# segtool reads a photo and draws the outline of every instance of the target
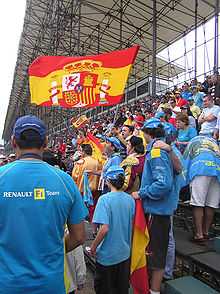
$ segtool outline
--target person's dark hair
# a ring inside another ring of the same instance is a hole
[[[118,153],[120,153],[120,149],[116,147],[112,142],[111,145],[113,148],[113,152]]]
[[[167,121],[168,122],[172,115],[172,110],[169,108],[164,109],[163,111],[165,114],[165,121]]]
[[[145,152],[142,138],[136,136],[132,136],[130,139],[131,146],[133,147],[135,152],[138,154],[144,154],[144,152]]]
[[[116,188],[118,190],[119,190],[123,187],[125,180],[125,176],[123,174],[119,174],[117,177],[117,179],[108,179],[108,183],[109,181],[115,189]]]
[[[159,124],[157,128],[143,128],[143,132],[149,135],[153,138],[161,138],[165,137],[165,131],[162,124]]]
[[[191,112],[190,107],[189,105],[184,105],[186,106],[181,107],[181,109],[186,109],[187,111],[187,115],[189,116],[193,116],[193,113]]]
[[[43,161],[44,161],[53,166],[59,165],[58,162],[58,161],[54,154],[49,150],[45,150],[43,153]]]
[[[87,155],[91,156],[93,152],[92,148],[90,144],[82,144],[81,147],[83,152]]]
[[[122,127],[126,127],[130,130],[128,131],[132,133],[134,132],[134,126],[126,125],[125,125]]]
[[[20,149],[24,149],[35,148],[40,149],[45,143],[45,138],[43,141],[40,135],[37,131],[30,129],[28,130],[26,130],[21,133],[20,138],[17,138],[15,139],[16,143]]]

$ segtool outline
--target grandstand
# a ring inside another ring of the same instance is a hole
[[[20,41],[12,88],[5,123],[3,135],[6,145],[10,139],[12,127],[16,118],[26,113],[33,113],[43,118],[51,131],[53,126],[58,125],[66,118],[75,115],[79,111],[53,108],[36,107],[30,104],[30,96],[27,71],[29,64],[39,55],[92,55],[130,46],[138,43],[141,47],[128,83],[128,91],[138,82],[143,79],[149,79],[150,95],[155,96],[158,91],[157,83],[159,79],[170,81],[185,70],[174,62],[165,61],[157,56],[159,52],[197,27],[215,16],[215,27],[214,66],[218,69],[218,22],[219,0],[184,0],[178,1],[172,0],[168,1],[158,0],[149,1],[131,0],[109,1],[61,0],[27,0],[23,30]],[[195,50],[194,73],[196,77],[197,60],[196,56],[197,48],[196,28],[195,30]]]
[[[220,4],[219,0],[117,0],[95,0],[91,1],[83,0],[27,0],[23,29],[20,41],[12,88],[5,122],[3,136],[6,151],[11,150],[10,141],[13,126],[16,119],[20,116],[27,114],[33,114],[39,116],[47,125],[49,138],[53,140],[53,134],[62,137],[61,145],[69,142],[72,149],[72,138],[66,131],[68,119],[85,113],[94,122],[96,117],[100,121],[111,118],[104,123],[113,125],[119,106],[89,109],[65,109],[57,106],[49,107],[36,106],[31,104],[28,78],[28,68],[34,59],[42,55],[84,56],[93,55],[129,47],[135,44],[140,44],[140,49],[128,81],[125,92],[124,99],[121,103],[122,108],[137,101],[145,107],[154,99],[158,102],[158,96],[174,86],[173,80],[182,83],[190,77],[196,79],[198,75],[199,56],[197,55],[199,46],[204,46],[204,60],[208,56],[206,42],[213,42],[212,61],[207,69],[201,74],[202,78],[208,74],[217,73],[219,69],[219,14]],[[213,240],[209,241],[202,247],[189,241],[193,224],[191,206],[182,200],[174,217],[174,230],[176,241],[176,260],[175,277],[181,277],[186,274],[194,276],[206,284],[195,284],[195,289],[206,287],[220,291],[220,255],[216,248],[220,251],[220,238],[215,245]],[[184,62],[170,58],[169,49],[176,41],[182,40],[185,45],[185,38],[190,31],[193,35],[193,43],[190,50],[193,60],[189,66],[187,58],[187,48],[183,48],[185,53],[181,57]],[[202,25],[205,33],[205,24],[214,18],[213,37],[207,41],[204,34],[204,41],[198,40],[198,30]],[[220,235],[220,212],[218,209],[211,232],[213,237]],[[91,226],[87,225],[89,240],[86,241],[86,245],[90,245],[93,237]],[[87,255],[88,262],[93,270],[96,260]],[[164,50],[168,50],[167,58],[162,57]],[[214,292],[200,292],[203,293],[217,293],[212,289]],[[168,287],[176,287],[171,283]],[[194,293],[201,293],[196,289]],[[192,284],[197,282],[189,280]]]

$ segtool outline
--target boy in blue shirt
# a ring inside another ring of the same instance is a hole
[[[111,191],[99,198],[95,211],[93,219],[93,223],[100,226],[96,239],[93,242],[91,246],[91,255],[96,256],[96,271],[94,285],[96,294],[109,294],[113,293],[128,294],[129,285],[130,263],[131,243],[133,219],[135,211],[135,200],[128,194],[121,191],[124,184],[125,177],[123,168],[116,166],[111,166],[106,173],[106,178],[107,184]]]

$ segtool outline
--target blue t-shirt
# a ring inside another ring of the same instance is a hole
[[[74,224],[78,224],[85,218],[87,211],[82,201],[81,195],[71,177],[62,171],[51,166],[44,162],[35,160],[19,160],[0,168],[0,207],[1,211],[0,216],[0,294],[19,294],[23,293],[40,294],[50,293],[57,294],[62,294],[66,293],[64,283],[64,228],[66,223]]]
[[[191,96],[192,98],[192,92],[187,90],[188,91],[183,91],[181,95],[182,98],[188,101]]]
[[[110,192],[100,197],[97,204],[93,218],[93,223],[100,224],[105,224],[109,225],[109,230],[102,243],[98,246],[97,251],[97,262],[105,266],[117,264],[129,258],[131,250],[131,242],[133,219],[135,211],[135,202],[133,198],[128,194],[124,192]]]
[[[193,94],[193,98],[196,106],[198,106],[200,108],[204,107],[203,106],[203,101],[204,93],[202,92],[197,92],[194,96]]]
[[[189,127],[187,129],[183,130],[184,129],[179,129],[178,132],[178,141],[181,142],[188,142],[193,138],[196,136],[197,136],[197,130],[195,128]]]

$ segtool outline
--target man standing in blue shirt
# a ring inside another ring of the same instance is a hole
[[[0,234],[0,294],[21,294],[25,293],[38,294],[52,293],[55,294],[66,294],[64,282],[64,231],[66,223],[70,232],[65,238],[65,248],[67,252],[72,250],[79,245],[83,243],[85,238],[83,221],[87,213],[78,190],[71,177],[62,171],[53,167],[42,161],[42,155],[47,143],[45,124],[36,117],[27,115],[18,119],[13,130],[12,144],[16,151],[18,160],[6,165],[0,169],[0,223],[1,227]]]
[[[174,179],[174,167],[169,152],[159,148],[154,148],[154,145],[157,140],[165,138],[165,131],[160,121],[160,120],[153,118],[144,123],[143,130],[146,141],[148,143],[146,157],[142,177],[140,191],[132,193],[134,199],[142,198],[144,211],[149,221],[149,232],[150,236],[149,251],[149,267],[152,273],[151,277],[150,290],[150,294],[159,294],[164,272],[166,261],[169,240],[170,224],[170,215],[171,217],[177,207],[178,199],[178,195]]]
[[[105,194],[99,198],[95,211],[93,219],[93,223],[100,226],[99,230],[96,237],[91,246],[91,254],[96,257],[96,261],[95,288],[96,294],[111,294],[113,293],[128,294],[129,282],[131,245],[132,227],[135,210],[135,200],[129,195],[121,190],[124,184],[125,177],[123,168],[119,166],[111,166],[107,171],[105,176],[107,184],[112,192]]]

